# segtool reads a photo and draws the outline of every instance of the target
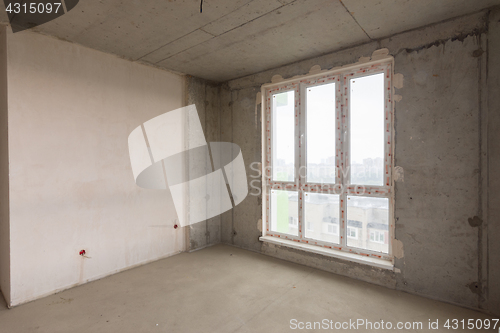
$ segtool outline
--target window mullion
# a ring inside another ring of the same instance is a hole
[[[305,170],[306,156],[306,140],[307,140],[305,128],[306,101],[305,84],[300,82],[299,89],[299,99],[298,114],[297,118],[298,122],[296,129],[298,134],[298,159],[297,176],[296,181],[298,185],[299,197],[298,211],[299,221],[299,239],[303,238],[305,222],[304,221],[303,209],[304,205],[304,196],[303,185],[306,184],[306,174]]]
[[[342,165],[341,154],[343,150],[342,145],[343,141],[342,136],[343,131],[342,122],[342,111],[341,109],[343,104],[342,97],[342,86],[341,82],[342,76],[338,74],[336,82],[336,94],[335,103],[336,120],[335,129],[336,151],[336,161],[335,159],[336,167],[336,171],[335,186],[342,186]]]
[[[341,172],[340,176],[341,180],[341,187],[340,204],[341,220],[339,234],[340,232],[340,243],[341,247],[345,247],[347,243],[346,238],[347,216],[346,217],[347,207],[347,191],[349,175],[348,159],[349,149],[348,133],[349,115],[349,101],[348,84],[347,86],[348,79],[343,75],[340,76],[340,98],[341,102],[340,117],[342,118],[340,131],[341,151],[340,158]]]
[[[386,180],[387,178],[386,185],[390,190],[392,186],[392,167],[394,162],[392,157],[393,149],[393,109],[392,96],[391,81],[393,68],[391,64],[388,64],[385,69],[384,91],[388,94],[384,100],[385,115],[386,117],[385,121],[386,139],[384,144],[385,148],[384,155],[385,153],[385,169],[387,173]],[[389,239],[388,254],[392,255],[393,251],[392,244],[395,237],[394,230],[394,211],[393,209],[394,191],[391,191],[390,195],[388,195],[389,201],[393,203],[389,204],[390,209],[389,214]]]

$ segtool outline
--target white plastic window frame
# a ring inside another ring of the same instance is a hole
[[[326,71],[320,73],[263,85],[261,91],[263,98],[264,121],[263,132],[263,171],[262,179],[264,200],[263,205],[263,236],[269,236],[360,255],[392,261],[392,244],[394,237],[394,197],[392,173],[393,163],[393,104],[392,95],[393,59],[390,55],[385,58]],[[382,186],[362,185],[363,193],[359,184],[350,184],[350,173],[345,180],[342,172],[349,163],[349,107],[350,79],[384,72],[384,95],[385,129],[384,158],[384,182]],[[305,122],[306,118],[305,111],[306,87],[336,82],[336,120],[335,129],[336,151],[336,175],[335,184],[316,184],[307,182],[307,172],[298,173],[301,167],[306,165],[306,144],[307,136]],[[389,252],[385,253],[347,246],[347,196],[355,196],[389,198],[389,238],[388,242]],[[273,181],[272,176],[272,98],[274,94],[291,90],[295,91],[295,178],[293,182]],[[339,244],[307,238],[303,235],[304,215],[303,203],[305,193],[333,193],[340,194]],[[299,201],[298,206],[298,236],[270,231],[270,196],[271,190],[282,190],[298,192]]]

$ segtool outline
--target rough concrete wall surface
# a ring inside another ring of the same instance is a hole
[[[232,109],[233,102],[232,101],[231,92],[229,88],[226,84],[222,84],[220,91],[220,140],[224,142],[233,142],[233,125],[232,118],[233,114]],[[233,225],[232,227],[234,208],[221,214],[221,243],[232,243],[233,231]],[[249,199],[247,197],[242,203]],[[246,165],[248,165],[247,161],[245,160]],[[245,154],[244,150],[241,151]],[[248,174],[248,167],[247,172]]]
[[[185,102],[185,86],[184,77],[164,71],[134,63],[106,54],[35,33],[25,32],[13,35],[10,31],[7,35],[8,55],[9,145],[10,151],[11,298],[9,306],[15,305],[141,264],[181,252],[185,250],[185,230],[172,228],[177,216],[169,191],[140,189],[135,183],[129,158],[127,139],[132,130],[151,118],[183,106]],[[81,249],[86,249],[86,258],[79,255]]]
[[[355,63],[361,57],[369,57],[374,50],[386,47],[395,59],[395,72],[404,75],[404,86],[394,92],[403,98],[395,104],[395,164],[404,170],[404,182],[397,182],[395,202],[396,238],[403,243],[404,257],[395,260],[395,272],[357,264],[260,242],[261,197],[249,195],[241,204],[222,216],[222,242],[359,279],[449,302],[498,314],[497,310],[488,305],[486,291],[493,281],[484,274],[488,255],[483,235],[485,228],[475,225],[476,217],[481,218],[482,212],[486,166],[481,155],[485,139],[483,132],[485,107],[482,102],[486,88],[484,82],[487,54],[481,51],[486,48],[487,12],[481,12],[372,42],[331,54],[303,61],[231,81],[221,91],[222,116],[221,125],[222,137],[241,146],[247,167],[249,185],[256,173],[249,167],[252,162],[261,162],[261,128],[260,105],[256,106],[256,98],[262,84],[271,82],[271,78],[278,73],[284,78],[307,74],[312,66],[317,65],[324,69]]]
[[[195,104],[197,109],[198,113],[207,142],[215,142],[220,141],[220,85],[210,83],[204,80],[188,76],[186,79],[186,105]],[[219,215],[202,222],[188,226],[189,250],[191,251],[200,249],[215,244],[220,243],[221,235],[221,216]],[[189,169],[200,167],[191,163]]]
[[[488,303],[488,309],[491,309],[493,313],[500,315],[500,190],[500,117],[500,17],[500,7],[491,12],[489,21],[488,56],[487,88],[488,94],[487,109],[488,107],[487,121],[488,125],[487,130],[487,143],[488,171],[486,175],[488,178],[488,182],[487,221],[488,236],[486,242],[489,248],[488,256],[489,260],[488,265],[487,275],[489,283],[486,290]]]
[[[403,99],[396,104],[395,125],[395,165],[402,167],[405,173],[404,182],[396,182],[395,212],[396,226],[396,236],[404,245],[404,258],[397,261],[396,267],[401,269],[401,274],[397,274],[398,288],[472,307],[478,306],[478,295],[467,286],[478,282],[478,246],[477,229],[468,224],[468,219],[477,215],[479,207],[478,195],[479,189],[479,132],[480,124],[478,59],[472,53],[479,48],[478,37],[470,36],[461,41],[450,41],[418,51],[402,52],[395,57],[395,71],[404,75],[405,81],[404,88],[397,90]]]
[[[8,138],[7,89],[7,55],[6,32],[6,27],[0,25],[0,290],[4,296],[8,305],[10,302],[10,239],[9,216],[9,181]]]

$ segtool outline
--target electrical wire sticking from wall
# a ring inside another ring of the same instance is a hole
[[[201,0],[200,7],[200,13],[202,13],[203,7],[203,0]]]

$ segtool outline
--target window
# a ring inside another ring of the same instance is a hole
[[[311,222],[307,222],[307,231],[314,231],[314,228],[312,223]]]
[[[393,232],[391,223],[392,197],[392,123],[393,119],[392,92],[392,57],[383,60],[375,61],[263,86],[262,90],[265,102],[264,141],[264,187],[266,198],[264,209],[264,228],[266,236],[277,237],[334,249],[391,260],[390,238]],[[285,225],[279,222],[290,218],[297,219]]]
[[[356,239],[358,238],[357,233],[357,229],[352,227],[347,227],[347,237],[350,238]]]
[[[338,226],[336,225],[331,224],[327,224],[327,232],[328,234],[332,234],[337,235],[338,233]]]
[[[370,232],[370,241],[378,243],[384,243],[384,235],[382,232],[375,230]]]

